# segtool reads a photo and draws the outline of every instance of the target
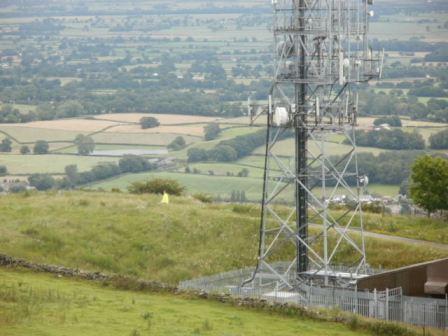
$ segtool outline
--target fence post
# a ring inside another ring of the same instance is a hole
[[[444,326],[444,334],[445,336],[445,332],[448,328],[448,294],[446,294],[445,297],[445,309]]]
[[[402,300],[402,322],[406,323],[407,321],[406,310],[407,312],[407,301],[403,300],[403,297]]]
[[[426,304],[423,304],[423,330],[424,336],[426,335]]]
[[[373,306],[374,313],[373,311],[374,315],[374,318],[378,318],[378,306],[377,295],[377,291],[375,287],[374,292],[374,308]]]
[[[312,292],[313,284],[311,281],[309,290],[308,295],[308,306],[312,305],[311,304],[311,300]]]
[[[389,319],[389,290],[390,289],[386,288],[386,308],[385,306],[386,313],[385,311],[386,315],[386,318],[385,318],[387,322]]]

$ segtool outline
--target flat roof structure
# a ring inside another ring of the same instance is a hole
[[[396,288],[401,287],[403,291],[403,295],[424,297],[427,296],[444,296],[448,294],[448,258],[446,258],[408,266],[374,275],[358,279],[357,285],[359,290],[384,290],[387,288]]]

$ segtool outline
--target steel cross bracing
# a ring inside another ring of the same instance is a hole
[[[258,267],[253,277],[246,282],[257,281],[261,284],[276,282],[279,287],[292,289],[302,282],[316,279],[315,275],[319,275],[325,285],[341,281],[331,267],[343,260],[350,259],[354,276],[361,273],[366,266],[365,244],[363,230],[361,199],[363,188],[363,179],[359,176],[356,149],[355,133],[358,105],[357,84],[381,76],[384,52],[374,55],[368,44],[368,33],[371,0],[273,0],[274,14],[273,30],[274,34],[275,72],[267,106],[250,104],[249,111],[253,123],[264,112],[267,116],[267,135]],[[279,270],[272,266],[277,261],[290,258],[289,267]],[[330,206],[344,197],[349,206],[336,210]],[[293,209],[284,205],[292,203],[296,204]],[[356,225],[357,233],[349,229]]]

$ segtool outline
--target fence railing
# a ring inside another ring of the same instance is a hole
[[[389,289],[382,291],[358,291],[357,289],[324,287],[301,284],[299,290],[294,292],[280,290],[272,286],[254,285],[255,281],[251,287],[241,287],[242,282],[251,276],[254,268],[247,268],[235,271],[223,273],[212,276],[181,282],[179,288],[187,290],[194,290],[217,294],[228,294],[234,297],[259,299],[277,303],[287,303],[310,307],[337,308],[349,312],[367,317],[390,321],[396,321],[421,326],[448,329],[448,299],[435,299],[403,296],[401,288]]]

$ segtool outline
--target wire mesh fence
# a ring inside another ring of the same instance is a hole
[[[182,282],[178,285],[181,289],[201,291],[211,294],[228,294],[237,298],[249,298],[268,301],[275,303],[286,303],[309,307],[338,308],[344,311],[382,320],[402,322],[420,326],[448,329],[448,299],[438,299],[403,296],[401,288],[387,289],[383,291],[359,291],[355,288],[347,288],[325,287],[302,284],[297,291],[285,291],[272,284],[265,284],[256,280],[249,286],[242,287],[241,284],[252,275],[253,267]]]

